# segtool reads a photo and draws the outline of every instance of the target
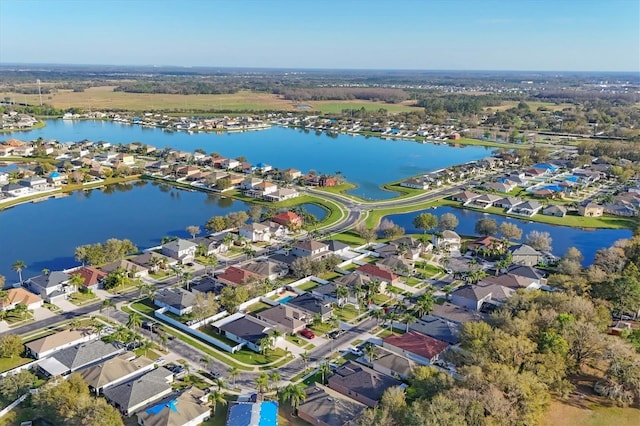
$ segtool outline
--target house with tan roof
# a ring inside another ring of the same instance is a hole
[[[328,244],[312,240],[304,240],[297,243],[293,245],[292,250],[292,255],[299,257],[311,257],[315,258],[324,256],[329,254]]]
[[[399,354],[422,365],[431,365],[438,360],[440,355],[449,347],[448,343],[434,338],[413,330],[401,335],[392,335],[383,339],[383,348]]]
[[[128,417],[168,395],[172,392],[173,373],[163,367],[150,371],[138,378],[104,389],[104,396],[106,400],[121,412],[124,416]]]
[[[0,311],[6,311],[14,309],[19,304],[26,305],[27,309],[32,310],[41,307],[43,303],[42,298],[22,288],[18,287],[19,288],[12,288],[6,291],[6,299],[0,300]]]
[[[148,371],[152,370],[155,366],[153,361],[143,356],[138,357],[132,352],[126,352],[122,354],[90,367],[83,369],[79,373],[92,391],[97,395],[100,395],[104,389],[118,384],[143,374]]]
[[[108,264],[101,267],[100,268],[104,273],[109,274],[115,271],[120,268],[126,271],[131,276],[138,278],[144,277],[148,275],[148,269],[144,267],[130,261],[126,259],[122,259]]]
[[[271,234],[269,226],[256,222],[251,222],[253,223],[244,224],[238,228],[239,235],[245,238],[251,242],[269,242],[271,239]]]
[[[308,314],[292,305],[278,304],[278,305],[255,314],[256,318],[264,321],[272,325],[283,333],[292,334],[297,332],[305,328],[310,319]]]
[[[210,405],[208,402],[208,394],[198,388],[191,386],[181,391],[171,394],[158,403],[148,408],[137,412],[138,424],[146,426],[194,426],[202,423],[209,419],[210,415]]]
[[[98,337],[98,334],[92,332],[88,333],[84,330],[67,329],[51,335],[43,337],[24,344],[28,354],[36,359],[40,359],[66,348],[85,342],[91,341]]]

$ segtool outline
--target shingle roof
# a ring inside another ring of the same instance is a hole
[[[156,300],[172,307],[176,309],[181,310],[191,307],[195,302],[195,295],[188,291],[178,288],[170,288],[168,289],[164,289],[156,294],[155,299]]]
[[[395,335],[389,336],[383,339],[383,344],[388,344],[403,349],[403,350],[425,358],[430,359],[443,352],[449,345],[448,343],[415,331],[410,331],[402,335]]]
[[[371,369],[358,364],[352,361],[348,361],[337,369],[334,375],[331,376],[328,381],[329,387],[335,390],[337,386],[342,387],[372,400],[379,400],[385,390],[393,386],[398,386],[402,384],[400,381]]]
[[[30,278],[31,282],[43,288],[48,288],[55,287],[66,281],[70,280],[70,275],[64,272],[60,271],[52,271],[52,272],[34,277]]]
[[[249,342],[256,344],[261,339],[266,336],[268,331],[271,329],[271,325],[248,315],[245,316],[224,324],[219,327],[221,331],[228,332]]]
[[[391,271],[371,264],[365,264],[356,269],[357,272],[361,273],[380,278],[381,279],[390,282],[395,280],[399,277]]]
[[[7,291],[7,300],[5,301],[0,300],[0,309],[2,309],[6,306],[11,306],[15,304],[20,303],[28,306],[34,303],[41,302],[42,300],[40,297],[22,288],[13,288],[8,290]]]
[[[309,293],[305,293],[290,300],[286,303],[294,306],[313,314],[319,313],[324,316],[326,314],[332,312],[332,308],[328,306],[327,307],[327,303],[318,297],[314,296]]]
[[[128,352],[115,357],[98,364],[81,370],[80,374],[87,384],[94,389],[98,389],[104,386],[114,382],[153,364],[153,361],[143,356],[136,358],[133,353]]]
[[[298,413],[303,413],[319,422],[329,426],[342,426],[348,423],[361,414],[366,406],[327,387],[317,383],[308,387],[305,391],[306,395],[306,399],[298,408]]]
[[[81,330],[74,330],[68,329],[33,341],[25,344],[25,346],[33,352],[37,353],[41,353],[84,339],[86,336],[85,332]]]
[[[75,370],[79,368],[115,355],[123,350],[110,343],[106,343],[100,340],[96,340],[71,347],[62,350],[53,355],[54,358],[71,370]]]
[[[194,387],[190,387],[178,394],[174,394],[144,411],[137,413],[138,419],[146,426],[183,426],[210,411],[210,406],[201,400],[206,396],[202,390]]]
[[[160,367],[136,379],[105,389],[104,394],[105,398],[120,406],[123,410],[127,410],[155,397],[161,397],[172,389],[167,377],[172,377],[172,373],[164,367]]]
[[[431,315],[439,317],[445,320],[455,322],[459,324],[472,321],[479,321],[484,319],[484,314],[477,311],[472,311],[445,301],[442,305],[434,304]]]

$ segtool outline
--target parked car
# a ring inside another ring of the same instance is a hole
[[[300,331],[300,335],[308,339],[312,339],[315,338],[315,334],[309,329],[304,329]]]
[[[339,329],[340,330],[335,330],[329,333],[328,335],[331,339],[335,339],[339,337],[345,333],[345,330]]]
[[[362,351],[358,348],[354,347],[351,347],[347,350],[353,354],[357,356],[362,356],[364,355]]]

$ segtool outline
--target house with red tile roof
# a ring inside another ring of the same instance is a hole
[[[294,229],[298,228],[302,226],[303,222],[302,218],[297,214],[291,211],[287,211],[278,214],[274,216],[271,220],[272,221],[287,227],[290,229]]]
[[[103,280],[108,274],[94,267],[88,266],[84,266],[71,272],[70,271],[70,275],[80,275],[84,280],[82,286],[87,289],[92,290],[98,289],[101,284]]]
[[[389,336],[383,339],[383,347],[391,351],[401,355],[422,365],[430,365],[434,363],[444,351],[448,348],[449,344],[445,342],[412,330],[402,335],[395,335]]]
[[[386,268],[379,266],[370,264],[366,264],[356,269],[356,272],[362,274],[371,278],[386,282],[392,284],[392,285],[398,283],[400,277],[394,273],[390,270]]]
[[[253,280],[261,280],[265,278],[261,275],[255,273],[235,266],[230,266],[222,273],[216,276],[217,280],[225,284],[236,286],[243,285]]]

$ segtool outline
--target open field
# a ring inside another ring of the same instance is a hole
[[[640,409],[634,408],[624,408],[613,406],[605,406],[594,404],[587,400],[577,403],[571,399],[566,402],[554,400],[550,403],[549,409],[543,418],[541,424],[545,426],[571,426],[575,425],[588,426],[606,426],[610,425],[623,426],[628,426],[637,425],[640,418]]]
[[[575,105],[568,103],[564,103],[556,104],[552,102],[525,101],[529,106],[532,111],[536,111],[540,107],[544,107],[552,111],[560,111],[566,108],[571,108]],[[519,101],[503,101],[501,106],[489,107],[484,108],[485,111],[504,111],[511,108],[517,107]]]
[[[296,102],[286,100],[280,95],[247,91],[242,91],[234,94],[214,95],[198,95],[152,94],[117,92],[112,91],[117,86],[102,86],[87,89],[83,92],[74,92],[70,90],[62,90],[43,96],[43,101],[57,108],[64,109],[75,107],[90,110],[103,110],[107,109],[140,111],[159,110],[214,111],[297,111]],[[330,113],[336,113],[348,108],[359,109],[363,107],[368,110],[376,110],[383,108],[390,112],[397,112],[410,111],[418,109],[405,103],[399,104],[388,104],[380,102],[354,100],[341,102],[327,101],[301,102],[306,105],[310,105],[311,109],[304,111],[316,111]],[[9,97],[18,102],[25,102],[35,105],[40,103],[38,95],[27,95],[4,92],[0,92],[0,98]]]

